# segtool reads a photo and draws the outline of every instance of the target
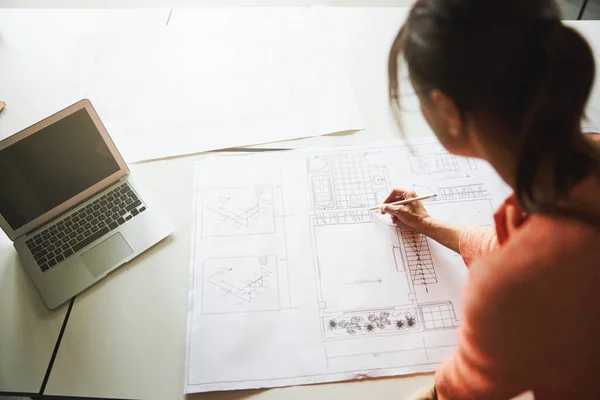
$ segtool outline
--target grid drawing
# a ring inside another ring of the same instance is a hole
[[[385,168],[371,165],[368,160],[368,154],[360,153],[350,153],[344,154],[314,157],[308,160],[308,170],[310,175],[313,203],[316,211],[363,209],[378,204],[389,191],[388,182]],[[340,215],[340,219],[344,220],[351,216],[347,215]],[[363,222],[364,218],[360,217],[357,223]]]
[[[336,183],[336,194],[339,202],[338,209],[361,208],[368,207],[378,202],[373,189],[370,165],[361,154],[344,154],[332,157],[334,178]]]
[[[438,173],[459,171],[460,168],[457,157],[451,154],[443,152],[427,155],[414,155],[409,157],[411,171],[416,175],[425,175]]]
[[[441,200],[449,201],[458,200],[462,200],[479,199],[486,198],[487,193],[485,188],[483,184],[468,184],[470,185],[453,186],[447,187],[443,187],[439,188],[439,195]]]
[[[404,230],[400,230],[405,259],[409,269],[411,279],[414,285],[424,285],[428,293],[427,285],[437,283],[438,281],[429,247],[427,241],[426,236],[420,233],[414,231]]]
[[[450,329],[458,327],[458,321],[457,321],[453,305],[450,301],[434,304],[427,304],[419,306],[419,311],[421,314],[424,325],[426,331],[432,331],[437,330]]]

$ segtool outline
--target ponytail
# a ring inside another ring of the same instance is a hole
[[[546,70],[529,112],[525,115],[521,133],[521,152],[517,161],[516,194],[523,207],[531,212],[538,212],[552,207],[561,195],[565,195],[570,187],[593,170],[598,161],[593,148],[584,138],[580,131],[580,124],[594,79],[595,68],[592,52],[586,41],[574,29],[564,26],[560,21],[556,21],[541,31],[546,38],[541,40],[546,61]],[[550,172],[551,183],[545,182],[544,191],[540,191],[536,184],[543,174]]]

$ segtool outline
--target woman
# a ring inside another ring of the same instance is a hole
[[[445,148],[453,154],[486,159],[515,191],[497,212],[495,229],[463,228],[432,219],[419,201],[405,206],[383,205],[382,212],[391,214],[395,223],[403,223],[460,253],[469,267],[469,278],[463,294],[463,311],[457,352],[443,362],[435,374],[435,386],[426,398],[453,399],[509,399],[531,389],[537,399],[600,399],[600,180],[600,148],[590,137],[582,135],[579,127],[594,78],[594,60],[588,44],[576,31],[563,25],[554,0],[418,0],[392,46],[389,64],[390,96],[394,110],[399,111],[399,61],[405,61],[412,84],[420,99],[422,113]],[[416,195],[398,188],[389,195],[386,204]]]

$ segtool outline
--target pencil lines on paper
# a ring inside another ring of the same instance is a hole
[[[381,334],[388,334],[407,333],[420,330],[419,323],[417,317],[417,310],[412,308],[397,310],[390,310],[375,312],[371,311],[359,312],[333,317],[324,317],[325,335],[325,339],[330,339],[349,338],[359,336],[369,336]]]
[[[424,285],[428,293],[428,284],[433,284],[438,282],[428,243],[425,235],[411,230],[400,230],[405,259],[408,266],[413,284],[418,285]]]
[[[409,157],[410,164],[412,173],[415,175],[428,175],[446,172],[452,172],[459,171],[460,168],[457,157],[451,154],[443,152],[433,154],[418,154]]]
[[[204,282],[203,287],[203,299],[202,310],[203,314],[213,314],[258,311],[271,311],[280,309],[277,261],[276,256],[251,256],[247,257],[228,257],[209,259],[205,259],[203,265]]]
[[[203,237],[214,236],[230,236],[274,233],[275,225],[274,219],[273,190],[272,186],[252,186],[254,187],[215,189],[206,189],[203,194],[203,208],[202,233]]]

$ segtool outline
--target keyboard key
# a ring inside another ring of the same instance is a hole
[[[117,220],[120,216],[120,214],[118,213],[113,213],[111,216],[111,217],[113,220]]]
[[[72,228],[69,228],[65,229],[64,233],[66,234],[64,235],[68,235],[73,232]]]
[[[57,263],[59,263],[65,259],[63,255],[57,255],[56,258]]]
[[[49,260],[47,264],[48,264],[48,267],[52,267],[56,265],[58,263],[53,259],[51,260]]]
[[[88,235],[81,234],[76,237],[77,242],[79,242],[85,239],[86,235],[87,237]]]
[[[40,232],[38,235],[37,233],[34,237],[34,238],[36,241],[42,237],[42,235]]]
[[[134,210],[131,210],[131,214],[134,216],[138,215],[139,213],[140,212],[136,209],[132,209]]]
[[[49,260],[54,257],[54,252],[51,251],[50,250],[46,256]]]
[[[89,215],[86,217],[86,221],[89,222],[93,220],[94,219],[93,215]]]
[[[69,249],[67,250],[65,250],[65,252],[63,254],[65,258],[67,258],[71,256],[72,254],[73,256],[73,251]]]
[[[117,229],[116,228],[120,225],[115,221],[112,222],[108,224],[108,225],[111,230]]]
[[[94,217],[98,217],[100,214],[100,212],[98,211],[94,211],[93,215]]]
[[[103,214],[102,214],[98,216],[98,220],[100,221],[104,221],[106,218],[107,217]]]
[[[40,265],[45,263],[49,260],[46,259],[48,258],[44,256],[45,257],[42,257],[38,259],[36,259],[37,263]]]
[[[46,240],[50,238],[50,234],[49,233],[45,233],[41,236]]]
[[[101,203],[99,203],[101,207],[106,206],[107,202],[108,201],[104,198],[99,202]]]
[[[39,246],[37,246],[32,249],[31,250],[32,253],[35,254],[39,252],[43,249],[43,247],[38,245]]]
[[[64,251],[62,252],[66,252],[70,247],[69,244],[66,243],[62,245],[61,248]]]
[[[96,226],[92,226],[91,230],[92,232],[93,233],[98,231],[100,229]]]
[[[108,209],[106,206],[102,206],[99,210],[100,213],[104,213],[109,210]]]
[[[47,263],[43,263],[45,264],[40,265],[40,268],[42,271],[43,272],[47,271],[49,269],[49,265]]]
[[[74,231],[70,233],[69,236],[71,239],[75,238],[77,236],[77,232]]]
[[[85,230],[89,230],[91,227],[92,226],[91,223],[89,223],[89,222],[85,224],[84,227]]]
[[[130,190],[128,186],[124,186],[120,189],[120,193],[124,193],[128,191],[129,190]]]
[[[144,207],[142,207],[139,209],[140,213],[145,211],[146,209],[145,205]]]
[[[80,220],[79,216],[75,216],[74,218],[73,216],[73,222],[76,223],[80,221]]]
[[[60,240],[61,239],[65,237],[65,232],[59,232],[57,236]]]
[[[49,252],[45,249],[42,249],[41,251],[34,253],[34,257],[36,260],[41,258],[47,255],[48,253]]]
[[[120,225],[124,224],[125,223],[125,219],[122,217],[121,217],[117,219],[117,223]]]
[[[65,222],[66,221],[62,220],[60,221],[59,221],[57,225],[59,228],[64,226]]]
[[[73,238],[73,240],[72,238],[69,242],[69,246],[70,244],[71,246],[72,247],[77,244],[77,240]]]
[[[125,220],[126,218],[126,222],[127,221],[133,218],[131,217],[133,216],[129,215],[127,216],[126,216]]]
[[[142,205],[142,204],[139,200],[134,202],[133,202],[126,207],[126,211],[130,211]]]
[[[93,204],[89,204],[84,208],[87,210],[89,210],[93,208]]]
[[[114,196],[111,194],[107,196],[107,202],[109,202],[109,203],[113,201],[114,200]]]
[[[85,231],[84,227],[79,227],[81,228],[78,228],[76,232],[79,234],[81,234]]]
[[[48,251],[52,251],[56,248],[55,245],[51,245],[47,247]]]
[[[97,240],[110,231],[108,227],[103,227],[103,228],[99,230],[92,235],[87,238],[83,241],[74,246],[73,249],[76,252]]]

